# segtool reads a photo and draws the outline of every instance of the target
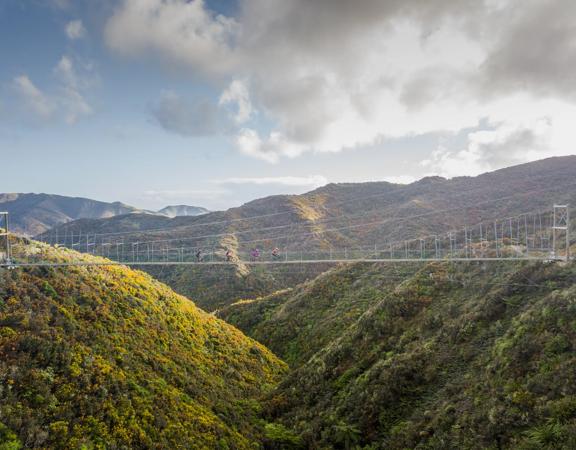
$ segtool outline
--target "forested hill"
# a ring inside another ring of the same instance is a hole
[[[576,264],[513,263],[439,263],[412,269],[412,274],[401,273],[400,269],[376,264],[360,264],[335,270],[302,287],[253,301],[240,302],[220,312],[223,317],[242,328],[288,360],[294,369],[270,398],[267,409],[270,420],[278,420],[301,436],[308,448],[471,449],[576,449],[576,294]]]
[[[200,310],[190,301],[143,273],[120,267],[77,268],[61,269],[36,268],[32,269],[0,270],[0,443],[0,448],[158,448],[249,449],[262,443],[265,424],[258,417],[258,399],[278,382],[286,366],[265,348],[226,323]],[[28,253],[42,252],[44,258],[55,261],[93,258],[70,251],[31,243],[25,247]]]

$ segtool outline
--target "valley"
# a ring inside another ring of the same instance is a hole
[[[0,450],[576,450],[576,0],[0,0]]]
[[[471,263],[464,265],[434,264],[413,269],[413,273],[402,275],[399,270],[373,265],[360,265],[335,271],[295,290],[248,302],[240,302],[220,312],[220,316],[263,343],[291,365],[292,372],[268,398],[266,410],[269,418],[279,421],[300,434],[308,448],[523,448],[573,448],[576,437],[576,393],[573,373],[576,317],[574,281],[576,267],[573,263],[567,266],[529,264],[493,265]]]
[[[68,236],[68,241],[48,243],[13,237],[16,260],[81,263],[85,266],[0,269],[0,376],[5,387],[0,391],[0,437],[15,448],[212,448],[317,449],[572,448],[576,442],[576,381],[573,375],[576,317],[576,267],[573,261],[528,260],[362,262],[257,266],[241,260],[218,266],[145,266],[146,272],[107,264],[110,260],[83,250],[70,236],[94,236],[91,246],[134,243],[153,238],[198,239],[196,232],[224,234],[211,243],[238,253],[257,235],[273,246],[288,226],[290,247],[318,250],[344,243],[352,250],[384,233],[407,239],[416,226],[419,233],[436,232],[443,223],[466,223],[508,210],[521,215],[533,200],[526,192],[539,191],[535,209],[543,208],[555,198],[570,201],[576,194],[568,179],[551,190],[525,180],[561,178],[576,162],[574,158],[548,160],[476,178],[456,180],[425,180],[406,186],[384,184],[329,186],[302,196],[266,198],[229,211],[177,218],[146,214],[119,215],[104,219],[81,219],[60,225],[37,238],[49,242],[53,236]],[[502,238],[499,254],[510,252],[530,237]],[[525,184],[526,190],[506,197],[509,186]],[[354,197],[367,193],[371,206],[362,206]],[[457,206],[474,198],[474,209]],[[500,198],[484,200],[496,191]]]

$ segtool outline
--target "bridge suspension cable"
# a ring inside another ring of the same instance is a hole
[[[108,258],[102,262],[82,261],[67,263],[56,263],[43,260],[43,254],[27,255],[22,245],[15,245],[17,258],[16,265],[42,266],[123,264],[139,266],[154,265],[232,265],[329,264],[351,262],[403,262],[458,261],[543,260],[570,259],[570,222],[568,205],[555,205],[552,212],[540,213],[528,213],[503,219],[485,221],[447,232],[397,241],[375,242],[374,246],[358,245],[354,247],[330,248],[316,247],[309,251],[291,250],[285,246],[277,249],[278,237],[262,238],[270,244],[268,250],[237,251],[232,260],[221,245],[214,245],[208,250],[182,245],[175,247],[164,245],[160,248],[154,248],[155,243],[167,244],[166,240],[138,243],[108,242],[91,248],[93,255]],[[367,225],[361,224],[344,227],[349,229]],[[11,265],[7,259],[2,266]],[[376,226],[385,222],[369,223]],[[558,233],[563,234],[562,240]]]

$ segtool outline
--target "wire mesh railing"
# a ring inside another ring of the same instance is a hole
[[[569,254],[569,222],[565,229],[566,240],[557,239],[557,206],[552,211],[528,213],[502,219],[487,220],[441,233],[400,240],[379,239],[372,243],[356,242],[350,237],[348,245],[334,246],[325,240],[299,239],[298,234],[291,236],[290,245],[286,245],[284,237],[241,241],[237,241],[233,247],[220,242],[212,242],[202,245],[189,245],[190,239],[137,242],[126,242],[121,238],[111,237],[108,241],[92,242],[87,235],[85,240],[71,240],[59,246],[101,258],[101,264],[150,265],[163,264],[201,265],[216,264],[277,264],[376,261],[497,260],[546,260],[567,259]],[[44,252],[28,252],[25,244],[22,240],[13,240],[11,261],[6,250],[10,248],[10,241],[6,235],[6,245],[0,248],[0,265],[51,265]],[[559,242],[566,242],[564,248],[554,245]],[[85,260],[77,264],[89,264]]]

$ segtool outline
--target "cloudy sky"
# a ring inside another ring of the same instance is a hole
[[[575,153],[576,81],[576,1],[568,0],[103,0],[0,0],[0,192],[45,192],[121,201],[149,209],[182,202],[217,209],[237,205],[253,198],[276,193],[300,193],[330,182],[386,180],[403,183],[432,174],[446,176],[471,175],[549,156]]]

